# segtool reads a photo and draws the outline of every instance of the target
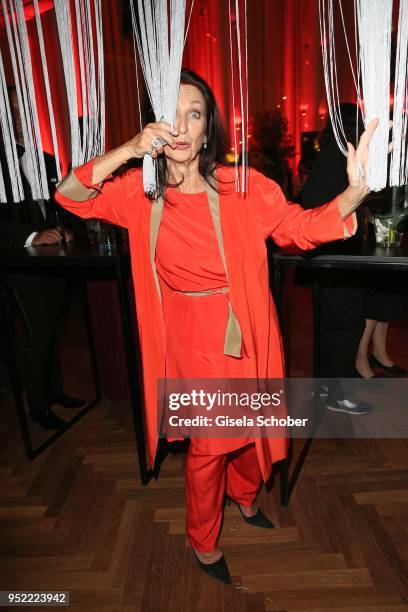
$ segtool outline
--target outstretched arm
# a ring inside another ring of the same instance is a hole
[[[346,190],[330,202],[311,210],[305,210],[299,205],[288,203],[278,185],[255,171],[251,170],[255,175],[250,183],[250,196],[258,216],[260,225],[266,237],[271,236],[280,247],[297,246],[303,250],[311,249],[328,242],[349,237],[356,232],[357,226],[355,211],[369,191],[366,182],[366,167],[368,156],[368,144],[372,134],[378,124],[378,120],[373,120],[361,137],[357,152],[349,143],[348,148],[349,152],[347,166],[349,185]]]

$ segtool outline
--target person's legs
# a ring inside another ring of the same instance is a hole
[[[388,327],[389,323],[379,321],[376,326],[373,333],[372,337],[373,343],[373,354],[375,358],[383,364],[389,367],[393,367],[394,363],[389,356],[387,352],[386,343]]]
[[[203,455],[198,453],[193,444],[190,445],[187,457],[186,472],[186,490],[187,512],[186,530],[188,538],[199,559],[203,562],[213,563],[221,557],[223,553],[216,547],[222,522],[223,508],[225,493],[225,471],[227,455]]]
[[[370,343],[375,329],[378,323],[377,320],[367,319],[365,329],[359,345],[357,350],[355,366],[358,373],[365,378],[372,378],[374,375],[374,373],[370,366],[368,359],[368,352]]]
[[[48,390],[49,398],[52,398],[64,392],[62,371],[61,366],[59,353],[60,343],[60,335],[66,297],[66,284],[64,280],[57,278],[50,278],[46,289],[50,306],[50,317],[51,315],[50,327],[54,332],[50,338],[50,342],[47,360],[48,363],[47,368],[49,373],[48,378]]]
[[[366,329],[367,333],[367,337],[357,358],[356,367],[364,377],[371,377],[375,374],[369,364],[368,352],[370,339],[373,341],[373,356],[386,367],[392,367],[394,364],[388,354],[386,348],[386,339],[388,327],[388,321],[393,321],[397,320],[403,316],[405,312],[406,300],[405,292],[399,290],[399,280],[391,273],[386,276],[373,275],[370,279],[371,288],[366,292],[365,315],[367,321],[373,329]],[[374,326],[372,322],[377,322]],[[371,330],[371,336],[368,335]]]
[[[352,286],[351,281],[349,286],[323,285],[320,292],[320,376],[328,381],[328,401],[343,401],[348,395],[350,390],[344,388],[338,379],[354,379],[355,357],[364,329],[364,291],[360,287]],[[337,280],[342,281],[342,276]]]
[[[27,344],[25,352],[25,382],[27,397],[31,414],[38,416],[45,414],[49,407],[48,380],[48,356],[55,331],[52,324],[53,314],[44,285],[44,277],[35,275],[16,275],[9,281],[13,289],[19,312],[24,320],[27,333]]]
[[[254,516],[257,512],[257,507],[254,503],[262,482],[262,476],[257,457],[256,448],[254,443],[243,448],[233,452],[228,457],[226,471],[226,481],[227,493],[229,497],[239,504],[244,515],[248,517]]]
[[[190,444],[187,460],[186,471],[187,525],[187,536],[198,558],[205,563],[213,563],[221,557],[222,553],[217,544],[222,523],[224,500],[227,485],[227,493],[235,502],[239,504],[244,515],[250,517],[257,513],[257,508],[254,503],[262,482],[262,476],[257,457],[255,445],[252,443],[229,454],[215,455],[207,455],[199,454],[193,444]]]

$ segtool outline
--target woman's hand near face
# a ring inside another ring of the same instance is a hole
[[[347,162],[347,173],[349,182],[349,186],[340,196],[338,202],[338,206],[343,219],[350,215],[358,207],[365,197],[370,191],[367,185],[368,146],[374,132],[378,125],[379,119],[373,119],[361,136],[356,151],[351,143],[347,143],[348,147]]]
[[[145,126],[143,130],[132,139],[123,145],[128,151],[131,158],[140,158],[149,153],[154,159],[163,152],[165,146],[168,145],[174,149],[176,145],[174,136],[178,136],[178,132],[167,122],[162,121],[155,123],[150,123]],[[154,148],[151,144],[158,140],[162,143]]]

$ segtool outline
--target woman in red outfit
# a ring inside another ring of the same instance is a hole
[[[296,245],[304,249],[352,235],[356,229],[355,210],[368,191],[364,172],[357,175],[356,161],[365,169],[368,143],[377,123],[373,121],[361,138],[357,152],[349,145],[348,165],[349,187],[333,201],[316,209],[305,211],[299,206],[287,203],[279,187],[256,171],[250,170],[246,198],[235,191],[233,169],[223,166],[223,131],[213,93],[205,82],[192,71],[182,70],[176,121],[173,127],[164,122],[150,123],[133,139],[116,149],[72,170],[58,186],[56,198],[61,205],[83,218],[98,218],[126,227],[129,234],[143,368],[146,434],[149,459],[153,466],[157,445],[157,381],[161,378],[279,378],[284,376],[282,347],[275,309],[269,289],[265,240],[270,235],[279,246]],[[187,459],[187,535],[200,566],[208,573],[226,582],[231,580],[222,552],[217,546],[221,523],[225,492],[238,504],[244,519],[255,526],[270,528],[272,524],[254,503],[261,484],[269,478],[272,463],[286,457],[287,441],[272,439],[198,439],[192,438]],[[142,158],[147,152],[159,161],[158,199],[152,201],[143,192],[141,172],[133,169],[113,179],[112,173],[132,158]]]

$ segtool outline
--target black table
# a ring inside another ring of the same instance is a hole
[[[379,247],[371,241],[366,241],[354,237],[346,241],[338,241],[311,251],[301,251],[297,249],[286,249],[272,254],[272,268],[271,272],[274,296],[281,327],[283,329],[284,316],[282,301],[282,291],[285,268],[296,268],[318,270],[333,270],[338,269],[408,272],[408,241],[404,242],[400,247]],[[293,469],[291,477],[289,477],[290,457],[282,462],[280,468],[281,501],[282,505],[288,505],[289,499],[298,478],[305,459],[310,448],[313,438],[309,438],[305,442],[299,457]],[[313,349],[314,377],[320,378],[319,331],[320,315],[319,311],[320,297],[320,288],[318,276],[313,281],[313,327],[314,345]]]
[[[150,474],[147,469],[143,415],[139,385],[137,351],[137,339],[132,332],[134,330],[131,301],[129,295],[128,281],[130,276],[130,257],[127,245],[119,245],[114,253],[105,254],[99,246],[91,246],[84,240],[76,240],[63,247],[58,245],[24,248],[0,257],[0,274],[13,272],[36,273],[48,271],[62,273],[73,272],[82,278],[96,277],[112,278],[116,284],[119,303],[122,333],[124,345],[134,427],[140,471],[141,483],[146,484],[149,480]],[[22,387],[14,354],[9,321],[6,312],[3,287],[0,303],[0,323],[2,335],[5,339],[4,347],[6,360],[10,368],[15,404],[27,456],[30,461],[44,450],[76,422],[93,406],[101,399],[101,389],[90,321],[89,307],[84,296],[86,326],[96,397],[60,429],[36,449],[33,448],[22,397]]]

